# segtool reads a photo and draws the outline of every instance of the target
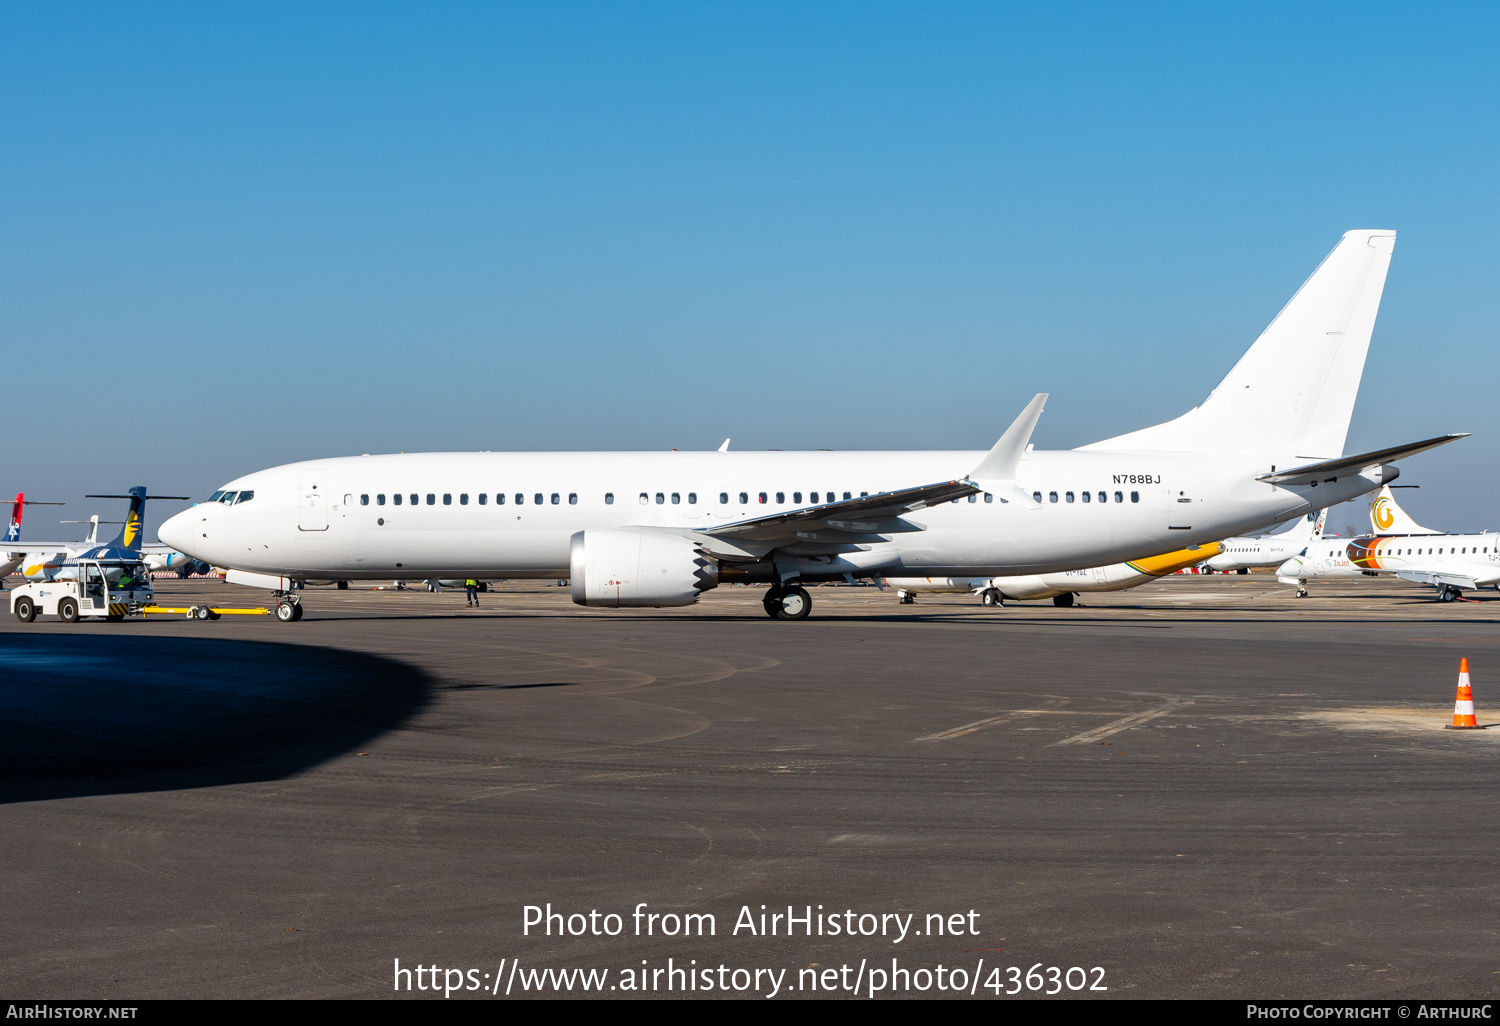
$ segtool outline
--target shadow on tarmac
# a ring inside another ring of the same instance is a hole
[[[169,638],[119,638],[55,633],[30,635],[0,634],[0,802],[212,786],[284,778],[366,742],[406,721],[427,704],[435,688],[424,672],[394,660],[339,650],[269,643]]]

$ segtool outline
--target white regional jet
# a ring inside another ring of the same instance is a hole
[[[1306,595],[1306,580],[1321,577],[1391,574],[1402,579],[1435,587],[1438,601],[1455,601],[1464,590],[1494,586],[1500,591],[1500,534],[1445,534],[1422,527],[1401,509],[1388,489],[1383,489],[1370,512],[1377,535],[1354,539],[1346,544],[1310,546],[1305,554],[1288,560],[1277,572],[1283,583],[1296,583],[1299,597]]]
[[[1127,561],[1263,528],[1366,493],[1398,476],[1392,462],[1462,436],[1447,435],[1350,457],[1342,452],[1395,239],[1391,230],[1349,231],[1204,403],[1174,420],[1069,451],[1027,451],[1046,395],[1036,396],[990,451],[876,452],[428,453],[319,459],[255,472],[225,484],[216,501],[199,504],[162,524],[160,540],[193,557],[229,569],[226,580],[273,589],[280,620],[300,617],[299,580],[569,577],[575,603],[610,607],[683,606],[722,582],[768,582],[764,609],[776,619],[804,619],[812,603],[803,583],[881,576],[985,577],[1042,574]]]
[[[1276,533],[1249,537],[1235,537],[1224,539],[1219,553],[1206,561],[1204,565],[1209,569],[1217,571],[1235,570],[1242,574],[1248,574],[1251,568],[1278,566],[1291,557],[1299,555],[1313,542],[1321,539],[1327,515],[1327,509],[1301,517],[1284,530]]]

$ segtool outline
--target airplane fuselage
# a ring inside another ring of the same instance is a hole
[[[287,465],[247,475],[224,486],[224,491],[254,491],[251,501],[199,503],[164,524],[158,536],[195,559],[248,572],[304,579],[567,576],[570,540],[579,530],[634,527],[685,534],[799,508],[968,475],[986,454],[982,452],[818,452],[514,453],[439,453],[341,457]],[[1379,468],[1307,486],[1275,486],[1253,480],[1272,469],[1273,459],[1252,456],[1074,451],[1028,451],[1016,476],[1022,492],[1040,501],[989,493],[914,511],[904,518],[920,529],[856,539],[820,531],[777,546],[774,555],[801,561],[803,579],[816,580],[829,548],[842,550],[821,575],[831,580],[847,573],[973,576],[1047,573],[1121,562],[1268,526],[1379,487]],[[715,556],[767,566],[768,551],[740,552],[705,537]]]

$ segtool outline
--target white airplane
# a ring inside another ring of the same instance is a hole
[[[1219,543],[1210,543],[1165,554],[1112,565],[1050,574],[967,579],[930,577],[914,578],[886,578],[885,584],[898,589],[898,601],[911,605],[917,593],[954,593],[973,592],[987,606],[1002,606],[1005,599],[1020,600],[1051,598],[1057,607],[1072,607],[1077,594],[1126,590],[1141,586],[1182,569],[1199,563],[1219,550]]]
[[[1452,434],[1347,457],[1342,452],[1395,239],[1391,230],[1349,231],[1202,405],[1171,421],[1068,451],[1027,450],[1047,395],[1038,395],[989,451],[887,452],[428,453],[329,458],[290,464],[242,476],[161,526],[159,538],[186,554],[229,570],[227,580],[274,590],[278,619],[295,621],[302,613],[296,582],[313,579],[569,578],[575,603],[611,607],[683,606],[722,582],[767,582],[766,613],[781,620],[807,617],[812,601],[801,583],[883,576],[985,577],[1045,574],[1132,560],[1263,528],[1360,495],[1396,479],[1395,461],[1462,437]]]
[[[1297,584],[1299,597],[1305,596],[1308,578],[1389,574],[1401,579],[1434,586],[1438,601],[1455,601],[1465,590],[1489,587],[1500,589],[1500,534],[1446,534],[1420,526],[1401,509],[1388,489],[1382,489],[1370,513],[1377,535],[1357,538],[1345,543],[1310,546],[1308,553],[1288,560],[1277,572],[1282,582]]]
[[[1280,532],[1248,537],[1235,537],[1223,539],[1219,553],[1206,561],[1204,565],[1209,569],[1217,571],[1236,571],[1247,575],[1253,567],[1276,567],[1291,557],[1298,555],[1315,540],[1321,538],[1327,515],[1327,509],[1298,518]]]

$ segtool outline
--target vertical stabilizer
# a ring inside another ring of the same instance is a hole
[[[1281,460],[1316,460],[1341,456],[1395,242],[1394,230],[1355,230],[1347,233],[1202,405],[1175,420],[1082,447],[1089,450],[1177,451],[1258,454]]]
[[[7,529],[3,539],[4,542],[17,542],[20,538],[20,528],[24,507],[24,493],[17,493],[12,505],[12,511]]]
[[[1371,508],[1371,520],[1374,533],[1380,535],[1435,535],[1443,532],[1426,528],[1419,524],[1396,503],[1390,485],[1385,485],[1379,492]]]

